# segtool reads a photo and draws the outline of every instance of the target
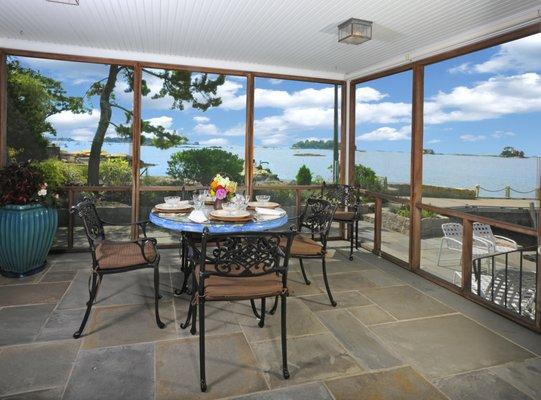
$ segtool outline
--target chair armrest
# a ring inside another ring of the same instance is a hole
[[[139,247],[141,251],[143,257],[148,264],[153,264],[158,258],[159,260],[159,253],[157,247],[157,240],[154,238],[150,238],[147,237],[134,241]],[[145,252],[145,248],[149,243],[154,252],[155,256],[152,260],[150,260]],[[132,225],[134,224],[130,224],[128,225]]]
[[[499,235],[494,235],[494,237],[501,240],[509,243],[512,244],[515,249],[518,248],[517,242],[509,238]]]

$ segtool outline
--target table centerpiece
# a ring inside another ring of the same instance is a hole
[[[224,177],[219,174],[217,174],[210,183],[209,193],[214,199],[214,210],[222,209],[222,205],[224,201],[230,201],[233,197],[237,189],[237,182],[232,181],[228,177]]]

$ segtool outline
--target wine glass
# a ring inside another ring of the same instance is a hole
[[[195,210],[200,210],[202,207],[204,201],[204,197],[200,194],[196,194],[193,194],[193,202]]]

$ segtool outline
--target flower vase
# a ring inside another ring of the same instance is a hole
[[[222,209],[223,199],[215,199],[214,204],[214,209],[216,210],[220,210]]]

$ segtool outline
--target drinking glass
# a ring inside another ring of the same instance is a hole
[[[202,207],[204,200],[203,196],[200,194],[193,194],[193,202],[195,210],[200,210]]]

